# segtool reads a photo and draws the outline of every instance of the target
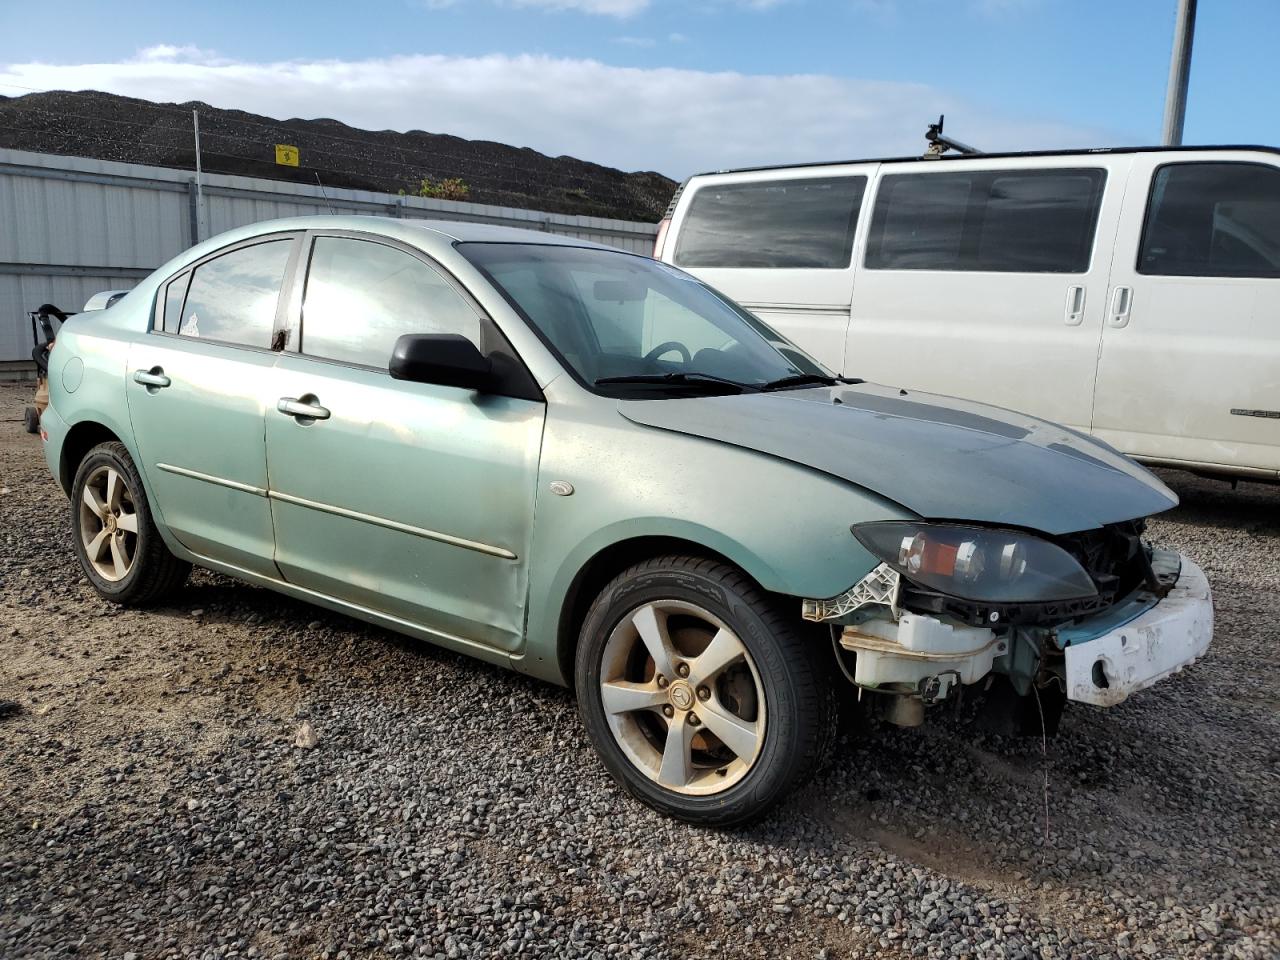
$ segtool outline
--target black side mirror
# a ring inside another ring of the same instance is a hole
[[[394,379],[484,391],[490,388],[494,380],[491,362],[468,338],[456,334],[405,334],[397,339],[388,368],[390,374]]]

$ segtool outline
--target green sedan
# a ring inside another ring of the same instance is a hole
[[[891,722],[912,726],[965,689],[986,694],[992,714],[1017,720],[1031,703],[1050,720],[1067,700],[1108,707],[1203,655],[1213,632],[1209,584],[1192,561],[1143,542],[1143,519],[1177,503],[1160,481],[1104,445],[1053,424],[981,405],[838,378],[747,312],[691,276],[653,260],[568,238],[485,225],[315,216],[233,230],[180,254],[106,311],[71,318],[50,356],[50,405],[40,423],[49,467],[70,498],[75,548],[88,580],[105,599],[131,606],[171,600],[195,564],[575,689],[583,722],[606,768],[632,796],[688,821],[731,826],[762,814],[820,765],[832,736],[839,697],[852,692]]]

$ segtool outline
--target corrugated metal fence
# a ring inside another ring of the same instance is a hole
[[[0,367],[30,358],[32,344],[27,312],[48,301],[74,312],[97,290],[130,288],[153,269],[198,240],[241,225],[282,217],[334,212],[382,215],[400,218],[466,220],[514,226],[587,239],[635,252],[650,253],[657,226],[653,224],[340,189],[236,176],[205,174],[202,181],[203,211],[199,205],[192,171],[0,149]]]

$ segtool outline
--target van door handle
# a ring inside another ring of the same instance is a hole
[[[1064,315],[1064,324],[1073,326],[1081,324],[1084,316],[1085,288],[1081,284],[1068,287]]]
[[[327,420],[330,416],[330,411],[318,403],[314,397],[305,396],[301,399],[288,397],[280,398],[277,404],[277,410],[282,413],[296,418],[299,422],[319,420]]]
[[[146,386],[153,392],[158,389],[167,387],[171,385],[171,379],[163,373],[163,369],[157,366],[147,370],[139,369],[134,372],[133,378],[136,383]]]
[[[1117,286],[1113,292],[1109,320],[1109,325],[1118,328],[1127,326],[1130,317],[1133,295],[1132,288],[1127,286]]]

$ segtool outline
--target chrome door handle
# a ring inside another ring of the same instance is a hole
[[[171,379],[163,374],[162,368],[154,367],[150,370],[137,369],[133,375],[134,382],[152,388],[164,388],[171,385]]]
[[[305,420],[324,420],[330,418],[330,411],[314,400],[287,397],[278,399],[277,410],[282,413],[294,417],[300,421]]]
[[[1113,292],[1110,312],[1109,323],[1112,327],[1124,327],[1129,323],[1133,297],[1132,288],[1127,286],[1117,286]]]

